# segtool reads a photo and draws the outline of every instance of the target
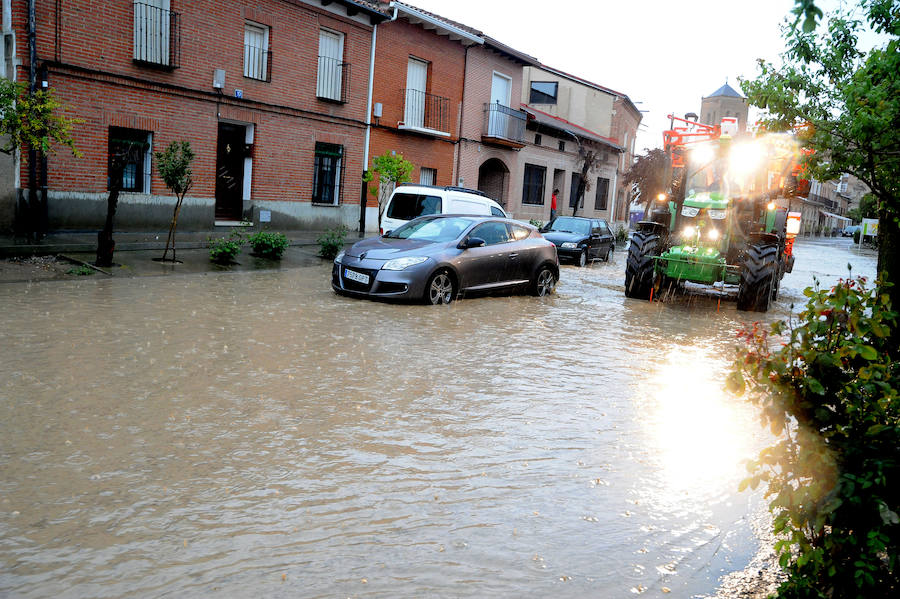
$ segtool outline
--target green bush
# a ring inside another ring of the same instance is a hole
[[[282,233],[263,231],[259,231],[249,236],[247,240],[251,246],[253,254],[261,257],[273,259],[280,259],[289,244],[287,237]]]
[[[242,240],[242,233],[236,229],[227,238],[215,239],[209,238],[210,245],[209,249],[210,260],[219,264],[228,264],[233,263],[236,256],[241,252]]]
[[[84,265],[80,265],[82,266],[74,267],[68,270],[66,274],[74,275],[79,276],[87,276],[92,275],[96,272],[91,268]]]
[[[777,541],[775,549],[789,577],[778,590],[779,598],[867,598],[896,596],[900,585],[900,397],[900,361],[896,361],[889,334],[897,322],[887,295],[867,286],[865,278],[842,280],[828,291],[809,287],[803,292],[809,298],[795,325],[777,321],[768,333],[757,324],[740,334],[748,346],[739,350],[727,384],[734,392],[746,394],[752,403],[760,407],[761,419],[780,439],[747,465],[750,477],[741,483],[741,488],[766,483]]]
[[[853,241],[855,244],[859,244],[861,235],[861,231],[862,230],[858,229],[853,232]]]
[[[539,229],[543,228],[543,222],[537,219],[529,219],[529,224]]]
[[[626,242],[628,237],[628,230],[622,223],[618,223],[615,227],[614,233],[615,241],[618,244]]]
[[[341,250],[343,250],[345,243],[345,238],[349,230],[344,224],[336,228],[327,230],[324,234],[317,238],[317,242],[319,245],[319,250],[318,255],[327,259],[334,259]]]

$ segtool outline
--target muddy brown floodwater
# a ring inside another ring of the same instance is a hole
[[[330,264],[273,272],[7,284],[0,286],[0,595],[14,597],[362,597],[559,597],[696,596],[714,593],[723,575],[745,569],[761,548],[754,530],[764,512],[760,493],[737,493],[745,461],[768,442],[752,408],[722,391],[739,323],[754,317],[707,298],[684,298],[665,305],[623,298],[623,250],[611,261],[582,269],[565,266],[556,296],[473,298],[442,307],[383,304],[338,297],[330,291]],[[827,282],[845,274],[848,260],[864,275],[874,272],[874,254],[853,252],[845,239],[797,243],[797,270],[785,278],[777,305],[763,320],[785,317],[816,271]]]

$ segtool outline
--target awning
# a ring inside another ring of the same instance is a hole
[[[851,218],[842,216],[822,210],[819,210],[820,214],[828,217],[843,221],[851,222],[852,220]]]

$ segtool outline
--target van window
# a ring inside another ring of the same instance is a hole
[[[437,196],[403,193],[396,193],[393,197],[388,208],[387,217],[400,220],[411,220],[419,216],[441,213],[441,198]]]
[[[450,209],[448,213],[470,214],[477,215],[489,215],[490,211],[488,206],[486,203],[458,198],[450,198]]]

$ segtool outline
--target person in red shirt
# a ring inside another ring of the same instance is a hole
[[[557,213],[557,198],[559,191],[557,187],[553,191],[551,198],[550,211],[550,222],[554,222],[552,221],[555,220]]]

